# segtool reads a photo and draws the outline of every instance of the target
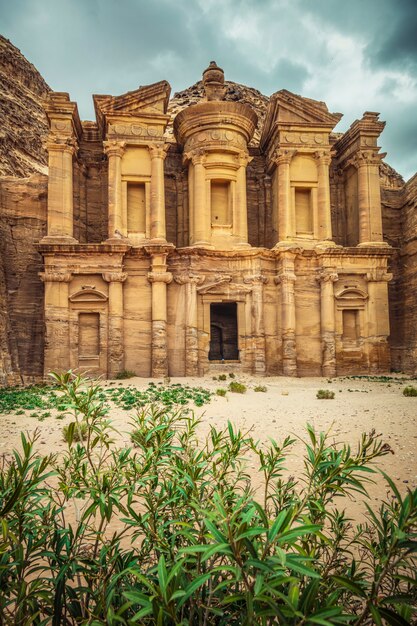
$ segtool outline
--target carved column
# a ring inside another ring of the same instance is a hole
[[[266,370],[265,337],[264,323],[263,306],[263,285],[267,283],[267,278],[261,274],[258,274],[244,278],[244,283],[252,285],[251,295],[252,301],[252,336],[254,344],[254,359],[253,368],[254,374],[260,375],[264,375]]]
[[[278,220],[279,242],[284,242],[291,241],[295,235],[295,217],[291,201],[290,174],[290,164],[295,151],[290,150],[278,150],[273,159],[277,166],[278,186],[278,206],[273,207],[273,210],[277,212]]]
[[[330,192],[330,186],[329,167],[331,160],[330,154],[327,152],[317,152],[316,155],[318,170],[318,205],[319,239],[323,241],[332,241],[332,228],[331,215]]]
[[[381,268],[372,270],[366,274],[366,278],[368,285],[368,350],[369,368],[371,373],[375,373],[379,371],[389,371],[390,365],[390,360],[388,340],[390,331],[389,320],[388,295],[388,283],[392,278],[392,274],[386,272],[386,270]]]
[[[111,140],[104,143],[104,149],[108,159],[108,229],[109,239],[117,238],[121,236],[127,237],[127,218],[123,216],[122,189],[122,176],[121,163],[125,148],[125,143]]]
[[[181,275],[174,278],[178,284],[185,285],[186,294],[185,303],[185,376],[198,376],[198,332],[197,309],[197,286],[204,282],[204,277],[191,274],[187,275]]]
[[[233,231],[239,240],[237,245],[240,247],[249,245],[248,240],[247,209],[247,189],[246,170],[248,163],[252,160],[248,155],[248,154],[242,151],[237,157],[238,163],[238,168],[236,178],[236,199],[233,223]]]
[[[194,168],[193,195],[193,230],[191,233],[191,244],[197,246],[201,245],[206,246],[210,244],[211,236],[211,214],[210,209],[207,205],[206,175],[204,165],[206,157],[204,151],[199,151],[192,155],[192,161]]]
[[[73,237],[73,157],[76,151],[77,144],[74,138],[62,138],[50,136],[47,146],[49,157],[48,196],[47,227],[47,236],[56,239],[63,239],[63,243],[76,241]]]
[[[292,255],[282,258],[281,272],[275,279],[276,284],[280,285],[281,293],[281,315],[282,337],[282,350],[283,374],[287,376],[297,376],[296,337],[295,333],[296,327],[295,304],[295,287],[296,276],[294,270],[294,259]]]
[[[382,223],[379,172],[380,155],[372,150],[366,151],[366,150],[358,153],[353,161],[358,170],[358,201],[359,223],[359,245],[365,246],[368,245],[383,244]]]
[[[166,271],[166,255],[161,255],[152,259],[152,271],[148,273],[148,279],[152,286],[152,318],[151,341],[151,373],[152,377],[163,377],[168,375],[168,357],[167,334],[167,286],[172,280],[172,274]]]
[[[121,272],[107,272],[102,274],[103,279],[109,283],[108,318],[108,348],[107,363],[108,377],[113,378],[124,369],[124,317],[123,294],[123,283],[127,277],[127,273]]]
[[[336,360],[335,331],[334,288],[333,283],[338,280],[338,276],[336,272],[328,270],[323,270],[318,279],[321,291],[321,333],[322,355],[322,375],[328,377],[332,377],[336,376]]]
[[[45,285],[45,294],[44,298],[45,306],[45,323],[46,329],[44,359],[44,373],[46,377],[52,371],[60,372],[69,369],[70,365],[69,320],[69,284],[72,280],[72,276],[70,272],[57,271],[47,271],[38,274]]]
[[[151,220],[151,239],[155,239],[161,241],[166,241],[165,197],[164,182],[164,162],[167,152],[168,146],[164,146],[157,144],[149,146],[149,150],[151,159],[151,179],[150,198]]]

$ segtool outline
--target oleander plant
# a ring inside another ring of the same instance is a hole
[[[408,490],[404,495],[386,475],[387,499],[374,511],[366,502],[367,486],[377,471],[373,463],[392,450],[373,432],[363,435],[356,448],[331,442],[328,437],[307,426],[304,443],[304,468],[298,477],[289,477],[284,463],[295,442],[291,438],[263,445],[229,423],[224,429],[211,428],[207,436],[201,437],[198,420],[180,404],[167,406],[157,400],[138,406],[131,428],[131,447],[116,447],[108,405],[99,385],[69,373],[52,375],[60,396],[73,418],[66,431],[66,453],[42,455],[37,452],[38,435],[21,434],[21,448],[0,461],[0,625],[84,625],[227,626],[278,625],[388,624],[399,625],[416,623],[417,574],[417,492]],[[349,520],[350,497],[359,495],[364,499],[365,521],[358,525]],[[255,476],[263,489],[253,489]]]

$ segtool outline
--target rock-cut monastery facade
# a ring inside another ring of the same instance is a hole
[[[82,123],[68,94],[51,92],[47,100],[49,169],[46,234],[37,245],[45,264],[40,277],[44,284],[45,340],[44,371],[70,369],[113,377],[126,368],[141,376],[199,376],[226,368],[259,375],[315,376],[384,372],[390,369],[388,284],[392,276],[388,269],[392,250],[383,237],[379,167],[382,157],[378,144],[384,125],[377,113],[367,112],[342,135],[332,132],[342,115],[329,112],[325,104],[282,90],[272,95],[256,142],[253,137],[259,123],[256,112],[247,103],[225,100],[224,73],[213,61],[203,74],[204,99],[181,110],[174,119],[174,137],[167,138],[169,84],[164,81],[118,96],[94,96],[96,122]],[[108,163],[100,206],[86,219],[89,195],[97,194],[103,162]],[[98,239],[103,224],[108,226]]]

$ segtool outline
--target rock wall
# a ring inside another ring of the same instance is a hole
[[[0,35],[0,175],[24,177],[36,172],[47,173],[47,161],[46,140],[48,132],[48,126],[42,103],[50,88],[33,65],[29,63],[16,47],[9,41]]]
[[[417,245],[417,173],[406,183],[403,193],[404,202],[401,212],[402,235],[400,251],[398,256],[397,281],[397,299],[398,304],[392,326],[397,329],[396,336],[396,342],[393,348],[393,362],[396,369],[413,375],[417,375]]]
[[[5,384],[27,383],[38,380],[43,374],[43,352],[44,334],[43,311],[43,286],[37,274],[42,270],[42,260],[34,245],[46,232],[46,215],[47,177],[39,174],[26,179],[6,178],[0,179],[0,205],[1,209],[0,230],[0,343],[1,350],[0,369],[0,383]]]

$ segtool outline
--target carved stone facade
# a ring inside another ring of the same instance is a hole
[[[412,322],[401,310],[399,235],[383,216],[396,204],[384,194],[381,209],[381,154],[376,142],[385,125],[375,113],[366,112],[343,136],[332,131],[342,115],[330,113],[324,104],[282,90],[271,96],[259,123],[256,111],[246,102],[225,99],[224,72],[213,63],[202,74],[205,97],[179,111],[172,122],[168,113],[170,86],[164,81],[118,96],[94,96],[96,122],[80,122],[76,106],[65,93],[50,93],[47,99],[49,171],[45,234],[36,245],[45,265],[38,277],[44,288],[44,372],[70,368],[110,377],[127,368],[142,376],[198,376],[227,368],[257,375],[328,376],[386,371],[403,360],[411,370],[415,365],[415,346],[406,351],[401,346],[404,334],[396,328],[390,348],[390,310],[405,330]],[[413,255],[415,236],[407,241],[407,254]],[[389,308],[388,290],[392,271],[394,275]],[[407,201],[415,207],[415,195]]]

